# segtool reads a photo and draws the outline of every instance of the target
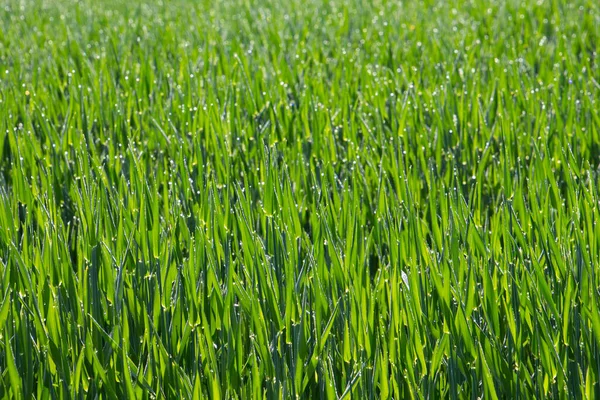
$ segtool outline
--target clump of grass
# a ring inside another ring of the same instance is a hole
[[[404,2],[237,0],[192,2],[7,0],[0,12],[0,368],[0,397],[5,398],[487,398],[594,398],[600,395],[599,231],[599,71],[600,11],[595,1],[514,1]]]

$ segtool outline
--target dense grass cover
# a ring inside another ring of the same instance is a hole
[[[595,1],[526,0],[416,1],[230,0],[224,1],[6,0],[0,11],[0,392],[2,398],[382,398],[592,398],[600,396],[600,179],[600,64],[596,46],[600,39],[600,9]]]

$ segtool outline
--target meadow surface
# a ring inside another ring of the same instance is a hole
[[[0,6],[0,399],[236,398],[394,399],[600,398],[600,96],[600,5],[594,0],[457,0],[453,1],[235,0],[216,1],[4,0]]]

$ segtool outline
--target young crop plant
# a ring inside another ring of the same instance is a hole
[[[453,1],[265,0],[5,0],[0,3],[0,399],[461,399],[600,398],[600,143],[600,3],[590,0],[457,0]]]

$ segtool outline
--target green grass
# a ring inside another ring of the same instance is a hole
[[[348,1],[336,0],[228,0],[224,1],[6,0],[0,7],[0,399],[213,398],[398,398],[600,398],[600,61],[600,7],[595,0]]]

